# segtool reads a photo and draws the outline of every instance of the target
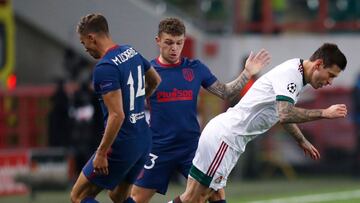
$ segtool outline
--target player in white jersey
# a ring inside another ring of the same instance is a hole
[[[327,119],[342,118],[346,116],[347,110],[345,104],[336,104],[324,109],[306,109],[295,107],[297,101],[301,91],[306,84],[310,84],[313,88],[317,89],[327,85],[331,85],[333,81],[345,68],[347,61],[344,55],[335,44],[325,43],[307,60],[303,60],[298,58],[288,60],[277,66],[257,80],[237,105],[212,119],[206,126],[203,131],[200,138],[198,147],[188,179],[186,190],[182,195],[177,197],[171,202],[178,203],[196,203],[205,202],[206,198],[214,192],[226,186],[227,178],[241,155],[245,150],[246,144],[259,135],[265,132],[278,122],[295,138],[301,148],[315,160],[319,159],[320,155],[318,151],[304,136],[295,123],[301,123],[321,119]]]

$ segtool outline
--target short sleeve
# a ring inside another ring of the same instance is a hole
[[[111,91],[115,90],[120,89],[119,73],[118,69],[114,66],[110,64],[100,64],[102,65],[97,65],[93,73],[93,81],[95,92],[99,94],[105,94]]]
[[[294,71],[287,69],[289,71],[279,71],[275,74],[271,78],[273,86],[277,101],[287,101],[293,104],[297,103],[297,98],[302,88],[302,78],[300,74]]]
[[[200,67],[202,78],[201,84],[203,88],[207,88],[212,85],[216,80],[217,82],[217,79],[215,75],[213,75],[209,68],[204,64],[199,61],[198,62],[198,66]]]
[[[144,70],[144,72],[146,72],[150,69],[151,65],[150,62],[141,55],[140,56],[143,64]]]

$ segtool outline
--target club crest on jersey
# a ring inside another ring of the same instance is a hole
[[[294,83],[289,83],[287,86],[287,90],[291,93],[293,94],[296,90],[296,84]]]
[[[222,181],[224,177],[222,176],[220,176],[213,181],[218,184]]]
[[[190,82],[194,79],[194,75],[193,70],[189,68],[186,68],[182,70],[183,75],[185,80],[189,81]]]

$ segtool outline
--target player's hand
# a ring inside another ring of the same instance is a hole
[[[96,174],[103,175],[108,175],[109,171],[108,170],[108,164],[107,155],[102,153],[97,152],[95,155],[93,162],[94,171]]]
[[[245,66],[245,71],[247,71],[249,73],[250,77],[255,75],[260,72],[260,70],[264,67],[269,64],[270,60],[270,56],[268,52],[264,49],[262,49],[255,55],[252,51],[246,61]]]
[[[333,119],[334,118],[342,118],[346,116],[347,114],[347,109],[345,104],[336,104],[334,105],[333,105],[324,110],[323,109],[322,116],[325,118]]]
[[[307,155],[307,154],[314,160],[316,160],[320,158],[320,154],[316,148],[307,140],[306,139],[298,143],[299,145],[303,150],[305,155]]]

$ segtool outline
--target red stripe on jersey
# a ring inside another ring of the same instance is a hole
[[[226,145],[220,156],[220,157],[215,164],[215,167],[212,171],[209,176],[212,177],[216,174],[215,173],[219,167],[221,162],[223,159],[228,147],[228,145],[224,144]]]
[[[215,164],[220,157],[222,152],[226,146],[227,145],[223,142],[222,142],[212,162],[206,174],[209,175],[214,167]]]
[[[159,102],[163,102],[178,101],[184,101],[191,100],[194,98],[190,97],[168,97],[164,98],[158,98],[157,101]]]

